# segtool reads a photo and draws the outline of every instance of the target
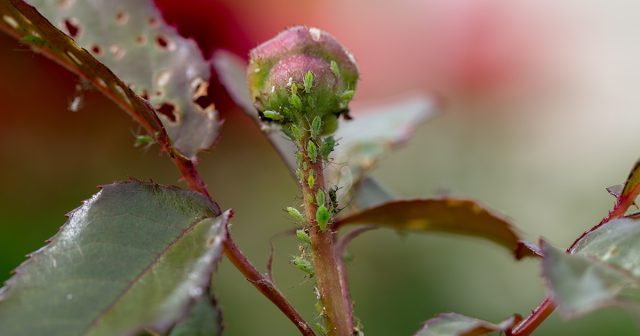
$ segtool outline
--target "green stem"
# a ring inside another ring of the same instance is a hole
[[[310,133],[307,131],[298,145],[298,150],[304,154],[303,161],[298,163],[303,177],[300,182],[302,189],[306,218],[308,223],[312,246],[311,248],[318,290],[323,308],[325,323],[329,336],[348,336],[353,334],[353,320],[351,312],[351,303],[346,289],[341,279],[338,256],[335,252],[335,234],[330,227],[324,231],[321,230],[316,219],[316,214],[318,207],[315,196],[319,190],[325,190],[323,162],[319,155],[313,163],[309,158],[306,145],[310,138]],[[315,177],[315,184],[310,187],[307,183],[310,173]],[[306,169],[303,169],[303,162],[306,162]]]

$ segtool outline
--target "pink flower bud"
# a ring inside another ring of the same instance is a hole
[[[352,55],[330,35],[316,28],[297,26],[283,31],[273,38],[250,51],[250,62],[247,75],[251,91],[256,107],[260,112],[273,111],[283,117],[279,119],[282,123],[311,121],[317,115],[327,122],[327,127],[339,114],[348,112],[348,105],[353,95],[358,79],[358,70]]]

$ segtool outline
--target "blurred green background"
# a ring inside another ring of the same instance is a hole
[[[216,48],[228,48],[244,56],[247,50],[286,26],[299,23],[314,25],[330,32],[355,53],[362,70],[362,84],[354,102],[354,109],[408,91],[436,92],[443,102],[443,115],[419,127],[413,139],[396,153],[390,153],[373,174],[387,187],[403,197],[448,194],[473,198],[511,218],[529,240],[536,241],[541,237],[562,248],[606,215],[614,200],[603,188],[623,181],[639,154],[637,78],[640,74],[638,4],[626,1],[524,1],[515,5],[506,0],[460,1],[431,0],[298,2],[282,0],[260,2],[192,0],[176,2],[159,0],[169,21],[176,23],[183,33],[194,36],[207,53]],[[183,186],[173,165],[153,147],[145,150],[132,147],[138,128],[116,106],[92,90],[84,94],[83,107],[75,113],[68,110],[78,82],[74,76],[6,36],[0,34],[0,280],[5,280],[26,254],[39,248],[64,222],[63,215],[95,192],[98,184],[134,177]],[[362,320],[367,336],[412,335],[425,320],[440,312],[454,311],[498,322],[514,312],[526,315],[544,297],[538,261],[516,262],[501,249],[479,240],[442,235],[401,235],[380,229],[356,239],[349,250],[355,257],[348,267],[356,314]],[[269,238],[293,226],[281,210],[297,201],[298,191],[282,163],[254,126],[220,92],[217,103],[226,121],[220,141],[213,151],[200,155],[200,170],[213,195],[223,207],[236,209],[231,233],[246,253],[263,271],[269,250]],[[225,314],[227,335],[296,335],[295,328],[225,260],[213,281]],[[553,315],[535,335],[640,335],[633,318],[613,308],[568,322]],[[278,285],[307,318],[314,320],[312,283],[287,262],[297,249],[292,237],[276,239],[275,279]]]

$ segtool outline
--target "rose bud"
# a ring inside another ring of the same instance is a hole
[[[263,119],[271,120],[286,125],[292,122],[305,128],[317,117],[322,119],[322,134],[332,133],[337,126],[337,116],[348,113],[348,104],[352,99],[358,78],[358,70],[353,56],[330,35],[316,28],[297,26],[283,31],[270,40],[258,46],[250,52],[250,61],[247,74],[249,84],[255,105]]]

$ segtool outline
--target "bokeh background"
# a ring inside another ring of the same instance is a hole
[[[408,92],[422,91],[435,94],[443,104],[441,116],[418,128],[414,138],[403,148],[389,155],[372,174],[400,196],[430,196],[444,193],[473,198],[510,217],[528,239],[535,241],[541,236],[558,247],[566,247],[582,232],[600,221],[614,201],[604,188],[622,182],[639,154],[638,81],[640,77],[640,2],[621,0],[521,0],[348,0],[301,1],[281,0],[157,0],[167,19],[184,34],[196,38],[206,55],[221,47],[245,56],[248,50],[290,24],[315,25],[333,34],[357,56],[363,77],[353,105],[354,109]],[[68,107],[76,92],[77,78],[8,37],[0,35],[0,280],[7,279],[26,254],[39,248],[64,222],[63,215],[95,192],[97,185],[132,176],[168,184],[180,184],[175,168],[154,149],[133,148],[134,135],[140,130],[112,103],[91,90],[83,94],[83,107],[73,113]],[[381,229],[358,238],[350,247],[355,259],[348,267],[357,316],[362,320],[367,336],[410,335],[427,319],[440,312],[453,311],[498,322],[514,312],[526,315],[544,296],[538,261],[516,262],[501,249],[479,240],[441,235],[401,235]],[[201,154],[200,169],[220,205],[236,209],[232,233],[245,252],[264,270],[271,236],[292,227],[282,209],[297,200],[296,187],[277,156],[257,130],[217,86],[216,104],[226,120],[219,145],[211,152]],[[214,281],[225,313],[227,335],[296,335],[296,331],[282,315],[257,293],[227,261],[223,261]],[[640,335],[632,318],[619,310],[608,310],[567,322],[554,315],[535,335]],[[287,262],[297,247],[292,238],[276,239],[275,277],[278,285],[309,320],[314,318],[312,284]]]

